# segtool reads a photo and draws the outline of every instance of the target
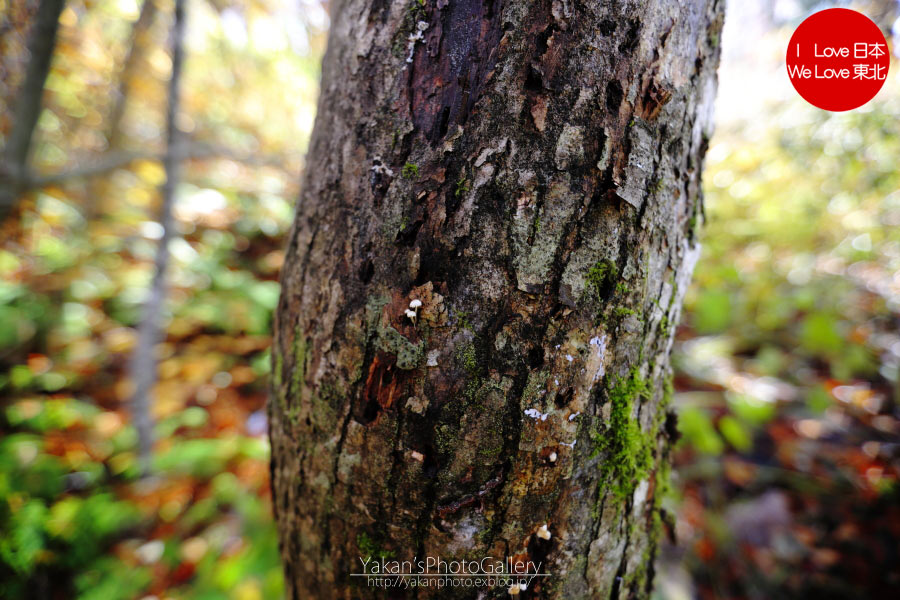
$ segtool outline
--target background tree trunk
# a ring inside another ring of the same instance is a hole
[[[29,58],[24,81],[18,95],[12,120],[12,126],[4,146],[0,168],[0,221],[14,208],[23,183],[26,178],[34,131],[41,113],[44,84],[49,72],[57,35],[59,17],[65,5],[65,0],[41,0],[34,18],[34,23],[30,31],[28,44]]]
[[[276,330],[271,426],[273,495],[291,599],[366,597],[380,591],[348,576],[361,571],[360,556],[471,558],[513,556],[541,562],[551,577],[533,583],[521,597],[568,598],[646,596],[652,583],[654,558],[661,527],[660,501],[675,420],[667,414],[670,346],[697,251],[693,232],[702,213],[700,171],[710,132],[723,4],[720,0],[591,2],[515,0],[399,2],[344,0],[335,3],[317,118],[294,229],[288,245]],[[475,590],[418,591],[418,596],[475,597]],[[405,314],[413,298],[422,301],[414,320]],[[535,534],[545,524],[552,535],[548,541]]]
[[[184,57],[184,38],[186,27],[186,0],[175,0],[171,39],[171,49],[172,67],[167,90],[166,131],[166,151],[162,161],[166,178],[160,189],[160,204],[158,221],[163,231],[157,246],[154,263],[154,273],[142,311],[138,331],[138,336],[129,366],[129,373],[134,389],[130,404],[131,416],[138,434],[138,452],[142,475],[149,475],[151,470],[153,438],[152,396],[158,369],[156,350],[163,332],[160,325],[168,287],[166,277],[170,256],[169,246],[175,233],[173,210],[183,157],[181,134],[176,124],[179,111]]]

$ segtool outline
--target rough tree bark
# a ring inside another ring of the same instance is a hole
[[[520,597],[591,598],[646,596],[653,582],[653,559],[662,527],[660,504],[675,420],[668,413],[669,348],[698,248],[693,235],[702,211],[700,172],[710,130],[724,1],[714,0],[663,1],[477,0],[410,2],[343,0],[335,3],[317,118],[295,225],[287,249],[276,326],[270,411],[273,495],[290,598],[415,597],[416,593],[373,589],[348,574],[361,572],[360,556],[471,558],[508,556],[540,561],[551,576],[533,583]],[[418,590],[417,597],[476,597],[476,590]],[[414,298],[422,301],[413,319],[405,314]],[[506,596],[508,589],[493,589],[486,597]],[[552,537],[536,535],[545,524]]]

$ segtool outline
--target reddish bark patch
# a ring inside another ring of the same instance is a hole
[[[393,406],[394,402],[403,395],[405,384],[405,378],[402,371],[395,366],[395,357],[378,351],[369,367],[362,393],[358,403],[355,417],[358,422],[367,425],[375,421],[381,412]]]
[[[642,98],[641,106],[639,108],[638,114],[645,120],[652,121],[657,118],[664,105],[670,101],[672,97],[672,91],[659,86],[656,82],[650,82]]]
[[[463,126],[482,93],[497,59],[501,34],[500,19],[503,0],[456,0],[435,5],[429,4],[428,16],[429,28],[425,33],[426,47],[415,52],[410,81],[412,120],[418,130],[422,131],[431,142],[437,142],[458,125]]]

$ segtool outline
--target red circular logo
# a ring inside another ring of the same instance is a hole
[[[875,23],[857,11],[840,8],[819,11],[805,19],[791,37],[786,54],[786,64],[789,77],[794,87],[803,98],[816,107],[831,111],[847,111],[861,106],[873,98],[882,87],[886,79],[890,62],[889,50],[884,35]]]

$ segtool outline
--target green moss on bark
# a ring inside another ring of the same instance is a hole
[[[603,455],[604,461],[601,467],[602,478],[619,500],[625,499],[633,493],[638,482],[647,478],[653,467],[653,452],[656,436],[655,429],[648,433],[643,432],[638,421],[632,417],[634,403],[642,398],[650,398],[650,389],[648,383],[640,376],[638,369],[634,367],[626,378],[616,378],[614,385],[608,392],[608,397],[611,404],[611,414],[610,419],[604,431],[594,431],[591,436],[595,444],[592,456]]]
[[[587,282],[595,291],[598,298],[602,298],[618,277],[618,269],[613,262],[604,259],[598,262],[589,269],[587,276]]]

